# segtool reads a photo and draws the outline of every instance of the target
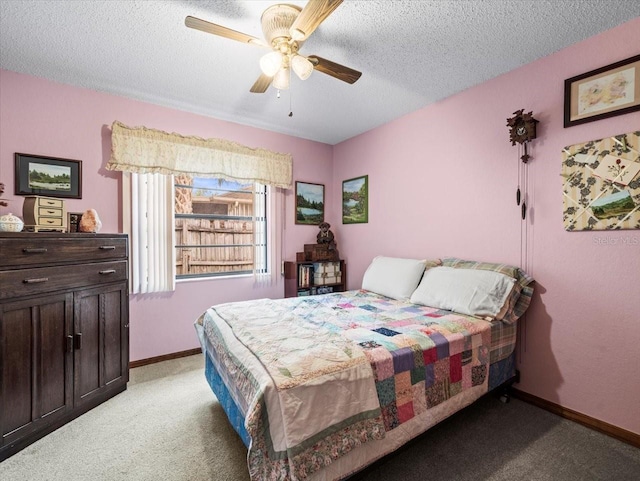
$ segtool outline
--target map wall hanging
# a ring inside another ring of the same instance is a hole
[[[563,202],[563,220],[565,229],[571,231],[582,230],[640,229],[640,130],[624,134],[565,147],[562,152]]]

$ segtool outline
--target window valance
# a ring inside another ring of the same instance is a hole
[[[260,148],[254,149],[231,141],[220,139],[205,139],[194,136],[185,136],[142,127],[129,127],[116,120],[112,126],[112,154],[106,168],[111,170],[140,173],[189,174],[198,177],[216,177],[246,182],[257,182],[267,185],[288,189],[292,187],[292,155],[279,153]]]

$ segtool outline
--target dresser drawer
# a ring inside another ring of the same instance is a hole
[[[85,262],[91,262],[105,260],[127,259],[127,237],[92,237],[84,238],[72,235],[67,236],[43,238],[36,234],[19,238],[0,238],[0,250],[2,254],[0,258],[0,268],[12,268],[51,264]]]
[[[63,209],[59,208],[45,207],[39,207],[37,210],[37,215],[41,222],[43,217],[54,217],[63,218]]]
[[[36,204],[41,207],[52,207],[62,209],[64,202],[62,199],[49,198],[43,197],[36,197]]]
[[[41,228],[52,227],[63,227],[63,217],[39,217],[36,221],[36,225]]]
[[[93,286],[127,279],[128,263],[125,259],[121,261],[91,263],[78,266],[60,266],[4,271],[0,271],[0,300],[73,288]]]

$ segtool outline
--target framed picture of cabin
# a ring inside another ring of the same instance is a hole
[[[296,194],[295,207],[295,224],[318,225],[324,222],[324,184],[319,184],[296,181],[295,186]]]
[[[342,218],[343,224],[368,223],[368,175],[363,176],[343,181],[342,188]]]
[[[15,153],[15,195],[38,195],[56,197],[82,199],[82,161],[76,160],[42,156],[19,153]]]

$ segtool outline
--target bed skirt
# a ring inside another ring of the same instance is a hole
[[[207,353],[205,353],[205,376],[213,392],[223,408],[231,424],[240,437],[247,448],[250,446],[250,438],[244,426],[245,419],[243,415],[236,405],[221,377]]]

